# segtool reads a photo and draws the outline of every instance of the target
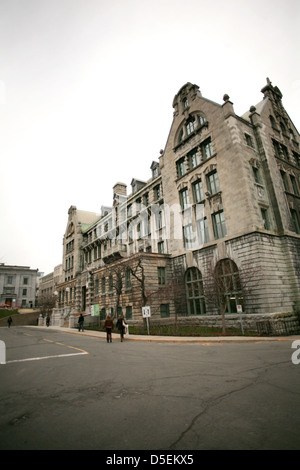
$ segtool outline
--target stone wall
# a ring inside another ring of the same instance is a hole
[[[13,321],[12,326],[12,327],[17,326],[23,326],[28,325],[37,326],[39,317],[39,311],[37,310],[29,313],[11,315]],[[7,326],[7,317],[0,319],[0,327],[4,327]]]

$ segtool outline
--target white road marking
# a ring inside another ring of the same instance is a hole
[[[60,355],[48,356],[42,357],[30,358],[15,360],[6,361],[6,364],[11,363],[19,362],[23,362],[30,361],[47,359],[51,358],[66,357],[73,356],[84,355],[89,354],[86,352],[82,352],[80,353],[64,354]]]

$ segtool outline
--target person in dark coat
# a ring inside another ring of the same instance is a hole
[[[80,330],[84,331],[84,318],[82,314],[80,314],[80,316],[78,320],[78,330],[80,333]]]
[[[12,320],[11,316],[10,316],[7,321],[8,325],[8,328],[10,328],[12,321]]]
[[[125,323],[123,319],[121,314],[120,314],[116,324],[116,326],[120,333],[120,338],[122,343],[123,341],[125,329]]]

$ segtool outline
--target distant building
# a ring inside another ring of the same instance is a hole
[[[64,239],[63,282],[57,286],[59,310],[66,321],[70,312],[90,312],[91,308],[101,315],[121,313],[134,320],[142,318],[142,306],[150,304],[153,318],[181,316],[204,318],[218,313],[216,306],[207,292],[210,279],[216,271],[228,287],[226,313],[235,315],[241,308],[248,316],[300,311],[300,163],[299,134],[283,105],[281,91],[267,79],[267,85],[262,89],[263,99],[242,116],[236,115],[228,94],[224,96],[222,105],[202,97],[198,86],[188,83],[181,88],[173,100],[173,119],[165,148],[151,166],[152,177],[146,182],[135,179],[131,181],[132,191],[128,196],[126,184],[118,183],[114,186],[112,207],[103,209],[101,214],[84,212],[71,205]],[[253,272],[252,290],[242,291],[240,277]]]
[[[0,304],[4,306],[15,308],[34,308],[36,304],[37,281],[39,274],[38,269],[30,269],[29,267],[21,266],[13,266],[0,263]]]
[[[56,290],[56,286],[62,282],[62,265],[60,264],[54,268],[54,271],[46,275],[42,275],[38,280],[37,297],[37,307],[41,307],[46,304],[48,305],[52,302],[54,307],[56,304],[58,292]]]

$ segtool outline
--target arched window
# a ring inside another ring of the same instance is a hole
[[[189,135],[195,130],[196,126],[196,121],[194,116],[193,116],[187,120],[186,123],[186,129],[187,135]]]
[[[218,295],[226,297],[227,301],[226,313],[237,313],[237,305],[243,305],[243,297],[239,272],[237,265],[230,259],[223,259],[218,262],[215,269],[215,278],[216,286],[218,291]]]
[[[178,142],[179,143],[181,143],[183,141],[184,133],[183,128],[182,128],[179,133]]]
[[[202,315],[206,313],[205,301],[203,291],[203,282],[201,272],[196,267],[192,267],[187,270],[185,276],[185,281],[187,297],[188,311],[188,315]]]

